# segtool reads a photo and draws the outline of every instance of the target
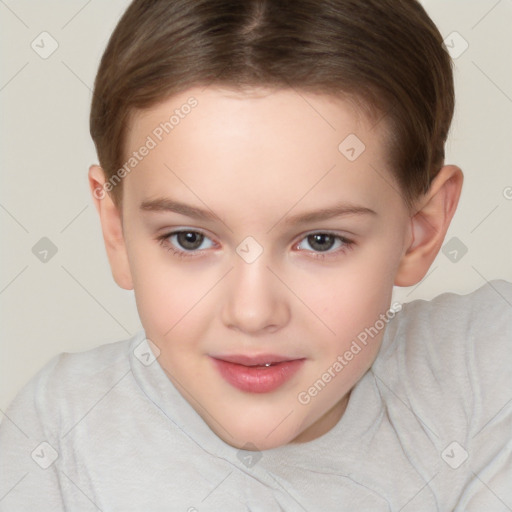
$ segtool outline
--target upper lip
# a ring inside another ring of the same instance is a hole
[[[265,354],[250,356],[242,354],[234,354],[232,355],[227,355],[211,356],[217,359],[247,366],[252,366],[268,364],[272,364],[299,359],[303,359],[293,357],[270,354]]]

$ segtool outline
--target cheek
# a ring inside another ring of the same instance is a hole
[[[339,265],[329,270],[295,280],[302,285],[296,289],[298,295],[312,312],[316,314],[316,319],[307,313],[308,330],[323,331],[321,338],[325,341],[328,352],[343,351],[362,332],[374,326],[382,314],[386,314],[391,302],[394,278],[399,258],[398,244],[386,243],[373,244],[358,253],[354,253]]]
[[[199,304],[202,298],[211,286],[208,279],[200,273],[193,275],[182,270],[179,265],[170,261],[171,255],[167,255],[165,249],[158,247],[149,251],[139,250],[132,257],[132,272],[136,301],[139,314],[148,336],[161,339],[165,335],[170,335],[191,317]]]

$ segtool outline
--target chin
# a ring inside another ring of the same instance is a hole
[[[278,438],[270,440],[266,439],[264,435],[260,437],[251,436],[237,437],[235,440],[231,439],[231,441],[226,440],[226,442],[235,448],[250,451],[261,451],[273,449],[287,444],[292,441],[286,439]]]
[[[294,432],[290,432],[284,431],[283,426],[277,422],[275,431],[271,430],[275,427],[269,427],[270,422],[260,423],[262,421],[243,426],[231,423],[228,430],[231,435],[227,435],[225,431],[215,433],[220,437],[228,444],[236,448],[251,451],[259,451],[271,449],[290,443],[298,435]]]

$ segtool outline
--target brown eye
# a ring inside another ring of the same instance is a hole
[[[328,258],[339,258],[353,248],[354,242],[340,235],[334,233],[324,232],[316,232],[305,236],[295,247],[309,257],[324,260]]]
[[[183,249],[192,251],[197,249],[201,246],[203,242],[205,237],[200,233],[192,231],[182,231],[174,234],[178,243]]]
[[[307,238],[308,243],[313,250],[322,252],[323,251],[327,251],[331,249],[334,245],[335,241],[337,237],[329,234],[319,233],[317,234],[309,235]]]
[[[208,236],[198,231],[193,230],[181,229],[161,235],[156,238],[158,243],[175,257],[182,259],[188,259],[204,257],[210,253],[209,249],[213,249],[216,245]]]

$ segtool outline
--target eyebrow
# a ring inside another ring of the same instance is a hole
[[[343,203],[330,208],[325,208],[288,217],[284,217],[283,222],[288,225],[310,223],[330,219],[335,217],[357,215],[378,215],[375,211],[367,207]],[[167,198],[158,198],[151,200],[143,201],[140,206],[140,210],[152,212],[174,212],[198,220],[210,221],[221,220],[213,211],[199,208],[177,201]]]

